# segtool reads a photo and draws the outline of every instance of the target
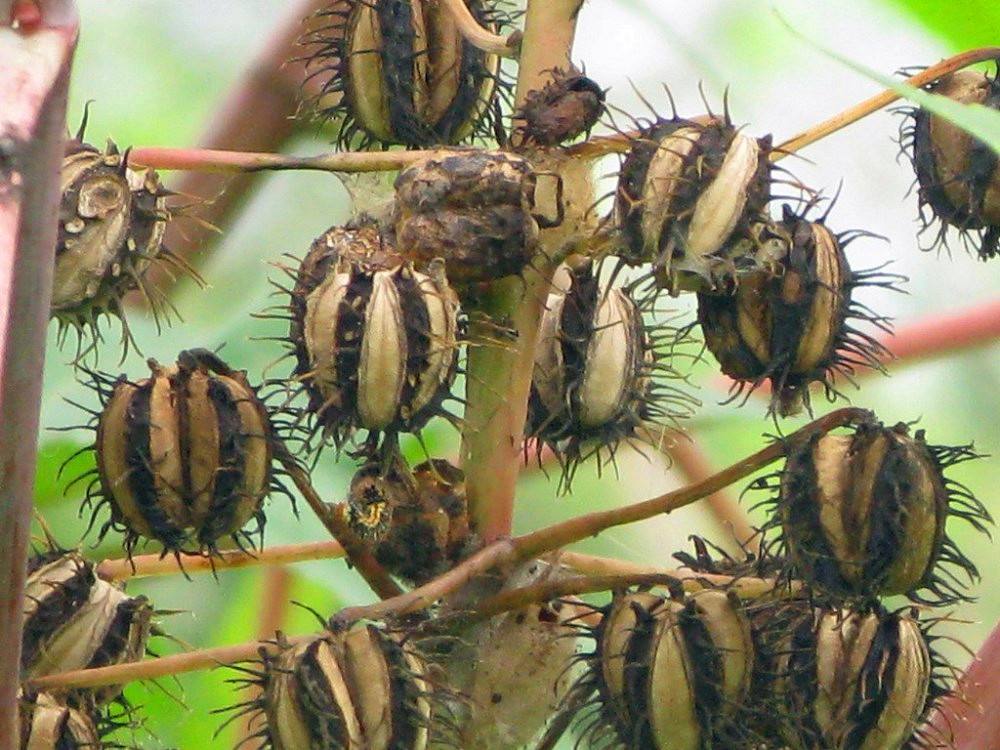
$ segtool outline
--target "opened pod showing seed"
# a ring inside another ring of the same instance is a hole
[[[554,71],[551,78],[542,88],[529,91],[524,103],[514,114],[517,134],[525,143],[540,146],[555,146],[590,132],[605,110],[605,91],[594,81],[572,67],[565,69],[560,68]]]
[[[552,226],[561,222],[561,217],[543,217],[535,214],[535,191],[542,178],[535,173],[529,161],[517,155],[500,151],[454,150],[443,156],[430,157],[401,171],[395,182],[396,198],[393,219],[397,249],[405,257],[419,266],[439,257],[446,262],[449,280],[460,285],[489,281],[521,273],[535,255],[540,226]],[[555,179],[556,203],[561,208],[561,180]]]
[[[924,230],[930,229],[937,219],[938,225],[929,250],[945,246],[948,228],[956,230],[965,244],[984,260],[1000,255],[1000,158],[995,149],[952,122],[923,108],[904,108],[905,118],[900,131],[900,144],[914,166],[919,187],[920,220]],[[971,70],[962,70],[945,76],[926,90],[965,105],[979,105],[1000,111],[1000,80],[996,71],[992,74]]]
[[[744,276],[731,295],[698,294],[698,319],[707,346],[727,376],[734,380],[733,399],[752,391],[768,379],[772,388],[771,409],[784,417],[809,408],[809,385],[814,382],[822,383],[830,400],[837,395],[832,380],[837,373],[850,378],[858,367],[882,370],[881,360],[892,356],[874,336],[856,327],[857,321],[866,321],[883,333],[891,333],[890,322],[852,298],[856,288],[868,286],[894,289],[902,277],[876,270],[852,272],[843,249],[863,232],[833,233],[822,218],[816,221],[797,215],[786,205],[783,220],[767,231],[781,240],[782,252],[771,256],[769,266]]]
[[[374,450],[379,435],[418,431],[435,415],[453,418],[443,407],[458,371],[459,306],[440,261],[433,261],[420,273],[393,253],[374,225],[330,231],[316,244],[299,269],[289,308],[291,315],[290,339],[297,359],[294,378],[304,386],[309,398],[308,408],[316,427],[340,449],[358,428],[369,431],[367,447]]]
[[[643,128],[634,138],[620,170],[615,200],[614,220],[620,234],[620,245],[614,253],[631,265],[652,263],[655,286],[677,295],[681,290],[728,291],[733,285],[737,271],[754,267],[761,245],[757,227],[767,221],[766,206],[770,198],[770,136],[759,140],[739,132],[728,119],[713,116],[689,120],[674,116]]]
[[[952,447],[929,445],[921,429],[912,434],[904,423],[888,428],[877,422],[854,426],[848,434],[815,435],[791,446],[784,469],[777,477],[761,479],[757,486],[776,485],[776,514],[769,527],[778,532],[780,546],[787,550],[794,575],[819,591],[839,599],[903,594],[922,602],[940,604],[966,600],[965,584],[978,578],[977,568],[948,533],[948,522],[958,517],[984,533],[991,520],[985,508],[965,487],[943,475],[950,466],[977,457],[971,446]]]
[[[663,750],[698,750],[709,747],[734,747],[747,740],[743,727],[755,656],[750,624],[742,603],[732,592],[716,589],[708,589],[694,593],[666,597],[651,593],[616,594],[593,633],[596,642],[588,674],[581,678],[596,689],[599,699],[596,714],[586,718],[588,739],[593,747],[615,745]]]
[[[413,147],[453,144],[479,137],[492,137],[498,122],[500,100],[509,86],[501,77],[499,56],[479,50],[464,39],[453,14],[441,0],[342,0],[319,11],[300,42],[306,47],[307,88],[317,88],[312,104],[318,118],[339,121],[338,143],[341,147],[397,144]],[[495,0],[467,0],[466,6],[479,25],[498,33],[508,21]]]
[[[150,377],[137,380],[94,373],[94,386],[102,400],[102,411],[96,415],[96,476],[88,487],[86,504],[93,505],[94,518],[106,504],[112,516],[101,528],[102,537],[110,528],[124,533],[124,547],[130,555],[141,538],[161,543],[165,553],[196,552],[216,553],[218,540],[229,535],[239,546],[255,546],[254,535],[262,538],[264,522],[263,499],[276,485],[272,468],[274,438],[269,413],[243,371],[234,370],[213,353],[203,349],[182,350],[175,365],[162,365],[149,359]],[[252,520],[254,528],[243,528]]]
[[[666,383],[668,378],[680,376],[670,367],[667,351],[680,341],[678,332],[668,326],[650,326],[627,289],[612,287],[600,282],[600,269],[588,262],[568,270],[568,289],[550,294],[540,325],[536,349],[526,429],[528,436],[551,448],[564,466],[564,486],[568,483],[580,462],[594,455],[613,455],[620,441],[636,438],[652,439],[686,415],[697,402],[681,390]]]
[[[18,714],[20,739],[19,750],[100,750],[104,747],[94,716],[87,709],[71,707],[49,693],[22,692],[18,696]]]
[[[28,679],[80,669],[102,667],[138,661],[144,656],[154,611],[144,596],[128,596],[121,587],[96,577],[93,565],[75,552],[52,551],[35,556],[29,560],[23,607],[24,624],[21,653],[21,677]],[[59,697],[75,705],[91,702],[106,703],[120,695],[122,687],[118,685],[89,689],[74,689]]]
[[[262,665],[250,681],[260,687],[260,697],[235,707],[237,713],[263,717],[263,726],[258,734],[265,747],[275,750],[299,750],[306,747],[318,750],[422,750],[445,729],[436,713],[441,707],[427,660],[402,637],[374,625],[361,625],[339,633],[328,632],[290,642],[280,635],[274,643],[261,649]],[[250,719],[256,728],[260,719]]]

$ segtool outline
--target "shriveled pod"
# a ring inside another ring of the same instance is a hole
[[[419,266],[439,257],[445,261],[450,281],[459,285],[487,281],[521,273],[536,253],[539,226],[551,226],[562,218],[548,219],[535,214],[535,195],[538,179],[528,159],[507,152],[457,149],[440,156],[429,157],[401,171],[395,182],[395,208],[393,217],[397,250]]]
[[[963,578],[971,581],[979,577],[975,566],[947,534],[947,523],[960,517],[982,532],[991,520],[983,505],[962,486],[944,477],[945,468],[976,456],[970,446],[952,447],[927,445],[922,429],[911,436],[905,423],[887,427],[877,423],[858,425],[848,434],[828,434],[810,437],[792,447],[778,483],[777,514],[771,525],[778,528],[796,575],[817,589],[838,598],[905,594],[919,601],[950,603],[964,599]]]
[[[872,611],[822,610],[807,613],[790,629],[776,662],[777,679],[773,686],[782,707],[776,711],[782,737],[790,746],[826,750],[897,750],[920,743],[917,726],[939,688],[934,683],[935,662],[920,623],[909,613],[888,613],[878,608]]]
[[[75,552],[52,552],[30,560],[23,605],[24,624],[21,653],[21,675],[26,679],[80,669],[101,667],[137,661],[144,657],[153,611],[145,596],[128,596],[121,587],[97,578],[92,564]],[[75,704],[86,698],[102,704],[120,695],[121,686],[108,686],[103,688],[72,690],[68,698]]]
[[[316,244],[300,268],[296,286],[292,293],[290,338],[298,358],[294,376],[304,384],[309,396],[309,410],[317,423],[339,448],[358,427],[369,431],[372,442],[378,434],[419,431],[433,415],[447,415],[441,404],[449,395],[458,367],[459,305],[439,261],[430,263],[425,273],[399,261],[372,225],[354,229],[327,232],[327,246]]]
[[[261,731],[266,746],[278,750],[422,750],[427,747],[433,725],[435,705],[427,663],[410,645],[404,646],[398,638],[371,624],[336,633],[325,633],[290,645],[279,638],[277,655],[269,655],[263,649],[264,665],[261,675],[262,696],[243,710],[263,713],[267,726]]]
[[[529,92],[524,103],[515,113],[514,118],[519,136],[526,143],[542,146],[553,146],[571,140],[584,133],[589,133],[604,111],[605,91],[594,81],[571,66],[567,69],[555,69],[551,79],[540,89],[535,89]]]
[[[674,295],[683,289],[710,291],[727,290],[732,286],[737,269],[752,268],[761,245],[755,227],[767,221],[765,208],[770,198],[770,137],[758,139],[740,133],[727,119],[714,116],[689,120],[681,118],[661,119],[641,131],[633,140],[619,174],[614,213],[622,242],[615,254],[631,265],[651,263],[657,284]]]
[[[1000,158],[994,148],[943,117],[922,108],[905,109],[907,117],[902,126],[900,142],[913,163],[919,184],[920,219],[925,231],[937,218],[939,227],[929,249],[944,246],[948,227],[955,229],[982,260],[1000,255]],[[992,75],[980,71],[964,70],[946,76],[927,88],[930,92],[967,105],[974,104],[1000,111],[1000,79],[995,71]]]
[[[667,339],[668,328],[658,331],[648,328],[638,306],[626,289],[608,287],[600,282],[598,273],[589,263],[569,270],[570,282],[568,290],[550,294],[539,328],[526,429],[530,436],[551,447],[564,462],[567,481],[580,461],[605,449],[612,453],[620,440],[632,438],[646,425],[667,424],[687,414],[686,407],[695,402],[680,390],[666,385],[663,378],[674,374],[655,344],[654,334]]]
[[[698,319],[707,345],[726,375],[734,380],[734,398],[770,379],[772,391],[771,409],[784,416],[798,413],[804,407],[809,408],[809,385],[815,381],[823,384],[830,399],[836,396],[832,378],[838,373],[850,377],[858,366],[882,370],[880,362],[890,354],[873,336],[855,327],[855,321],[867,321],[886,334],[892,331],[887,320],[852,299],[855,288],[866,286],[892,287],[901,277],[877,271],[852,272],[843,249],[858,233],[834,234],[822,220],[814,221],[794,215],[786,206],[783,222],[772,227],[773,234],[782,238],[785,249],[781,256],[771,256],[771,267],[745,275],[731,295],[698,294]]]
[[[261,505],[272,487],[272,431],[269,414],[243,371],[235,371],[214,354],[203,349],[182,350],[175,365],[163,366],[150,359],[151,377],[136,381],[99,376],[97,386],[104,402],[97,423],[97,479],[89,488],[87,501],[100,498],[94,513],[107,503],[112,517],[102,526],[101,535],[112,529],[123,532],[125,548],[130,554],[140,539],[159,541],[167,552],[188,551],[189,547],[214,553],[218,539],[230,535],[238,544],[254,544],[251,534],[262,533],[265,520]],[[253,518],[256,529],[243,529]]]
[[[506,87],[500,77],[500,56],[479,50],[464,39],[453,14],[439,0],[345,0],[320,11],[313,26],[301,41],[310,50],[305,57],[309,85],[319,85],[313,98],[318,117],[340,121],[338,143],[345,147],[360,139],[361,146],[398,144],[415,147],[458,143],[478,136],[492,137],[497,116],[495,105],[498,92]],[[494,0],[467,0],[468,9],[481,26],[498,32],[507,20]]]
[[[20,741],[19,750],[100,750],[104,746],[93,716],[86,710],[69,706],[49,693],[27,693],[22,692],[18,697],[18,710]]]

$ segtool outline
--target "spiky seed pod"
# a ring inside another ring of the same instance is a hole
[[[104,746],[94,719],[88,711],[67,705],[48,693],[25,693],[21,692],[18,697],[20,750],[100,750]]]
[[[943,245],[948,227],[955,228],[983,260],[1000,255],[1000,158],[992,147],[946,119],[921,108],[904,110],[908,115],[901,128],[901,144],[913,163],[919,185],[920,218],[924,228],[928,228],[936,217],[941,225],[929,250]],[[963,104],[977,104],[1000,111],[1000,77],[973,70],[964,70],[950,74],[928,88],[931,92]]]
[[[311,49],[305,58],[310,78],[318,77],[319,93],[314,97],[319,118],[340,120],[338,142],[343,148],[360,139],[360,146],[397,144],[414,147],[459,143],[477,137],[492,137],[497,116],[497,93],[506,87],[500,76],[500,57],[475,48],[464,39],[452,14],[437,0],[346,0],[317,13],[319,26],[306,34],[302,42]],[[494,0],[468,0],[469,9],[480,25],[497,32],[506,21]]]
[[[594,81],[572,67],[554,71],[552,78],[543,88],[531,91],[514,116],[515,122],[519,122],[518,131],[522,139],[527,143],[543,146],[554,146],[573,139],[582,134],[589,133],[604,111],[605,91]]]
[[[441,405],[450,392],[458,367],[459,305],[439,261],[432,261],[423,273],[400,261],[373,224],[331,230],[317,241],[299,269],[290,304],[291,319],[290,338],[298,361],[293,375],[304,384],[309,396],[309,413],[339,449],[358,427],[370,431],[369,448],[380,433],[417,432],[435,415],[447,415]]]
[[[77,669],[101,667],[137,661],[143,657],[151,626],[152,608],[144,596],[128,596],[121,588],[96,577],[92,564],[75,552],[53,552],[38,556],[30,561],[24,596],[24,624],[21,655],[21,673],[25,680]],[[90,690],[72,691],[68,697],[75,705],[84,699],[104,703],[120,695],[121,686],[109,686]]]
[[[854,290],[865,285],[894,289],[899,277],[876,270],[852,272],[843,249],[860,233],[834,234],[822,220],[813,221],[797,216],[786,207],[783,221],[773,227],[775,233],[786,238],[784,257],[772,257],[773,268],[745,275],[732,295],[698,294],[698,319],[707,345],[726,375],[734,380],[734,398],[770,379],[772,388],[771,409],[784,417],[809,407],[809,383],[822,382],[830,399],[837,395],[832,378],[838,373],[850,379],[857,366],[882,370],[881,360],[891,355],[874,337],[856,328],[853,321],[866,320],[885,333],[891,333],[890,322],[852,299]]]
[[[672,600],[646,593],[617,595],[596,632],[597,647],[588,679],[597,687],[602,705],[602,718],[614,726],[622,746],[655,748],[659,750],[700,750],[705,747],[728,746],[743,737],[738,717],[749,693],[754,662],[754,646],[749,620],[736,595],[720,590],[706,590]],[[603,730],[600,720],[591,731],[594,741]]]
[[[262,698],[251,705],[250,710],[261,709],[266,720],[266,728],[262,733],[266,747],[281,750],[312,748],[316,750],[350,750],[354,748],[370,748],[374,750],[423,750],[427,745],[434,718],[434,701],[427,662],[409,645],[405,645],[396,637],[372,624],[337,633],[326,633],[290,646],[279,637],[277,655],[269,655],[263,649]]]
[[[474,546],[476,538],[471,529],[465,493],[464,472],[442,459],[434,459],[416,466],[412,472],[399,460],[386,468],[381,462],[369,463],[357,472],[351,482],[347,506],[347,520],[359,535],[370,542],[375,557],[386,570],[420,586],[459,562]]]
[[[272,487],[272,431],[269,414],[243,371],[235,371],[215,355],[203,349],[181,351],[176,365],[162,366],[150,359],[151,377],[134,382],[122,376],[105,388],[103,408],[97,423],[96,451],[100,501],[94,514],[106,503],[111,508],[111,517],[101,529],[102,536],[110,528],[124,532],[124,544],[129,555],[141,538],[159,541],[167,552],[189,551],[192,541],[195,549],[215,553],[217,540],[228,535],[239,544],[254,544],[251,534],[262,534],[265,518],[260,506]],[[253,531],[242,530],[252,518],[257,522]]]
[[[428,158],[401,171],[395,182],[396,199],[393,217],[397,249],[404,256],[420,266],[440,257],[446,262],[449,279],[456,284],[483,282],[521,273],[535,254],[540,223],[533,214],[536,176],[529,162],[520,156],[500,151],[456,150],[444,156]]]
[[[791,448],[778,485],[777,514],[770,526],[780,528],[780,542],[787,551],[795,574],[820,591],[837,598],[905,594],[920,602],[947,603],[965,600],[962,576],[974,581],[979,575],[974,565],[947,534],[946,526],[951,517],[963,518],[978,530],[985,531],[991,517],[965,487],[945,478],[943,471],[953,464],[976,457],[970,446],[950,447],[927,445],[922,429],[911,436],[905,424],[888,427],[875,423],[856,426],[850,434],[814,435]]]
[[[121,299],[137,287],[153,302],[154,313],[160,310],[155,291],[146,287],[143,276],[150,264],[159,261],[176,261],[162,245],[167,220],[171,217],[165,201],[167,194],[154,171],[130,169],[114,143],[109,141],[104,152],[78,141],[72,141],[63,160],[61,175],[61,199],[52,295],[51,314],[59,323],[61,336],[72,328],[81,333],[88,327],[96,332],[98,317],[104,312],[121,318]]]
[[[680,289],[714,290],[731,288],[737,268],[752,267],[759,244],[752,227],[767,222],[765,207],[770,198],[770,136],[758,140],[738,132],[727,118],[708,117],[697,121],[676,118],[659,121],[641,131],[635,139],[619,173],[614,215],[623,240],[616,254],[631,265],[651,263],[657,284],[675,295]]]
[[[590,263],[569,270],[570,284],[566,291],[551,293],[539,327],[526,430],[528,435],[551,447],[561,459],[565,468],[564,480],[568,481],[580,462],[604,449],[613,454],[619,440],[633,438],[645,424],[670,423],[687,414],[685,407],[694,402],[682,392],[666,385],[656,375],[674,374],[657,348],[639,308],[626,289],[605,287]]]

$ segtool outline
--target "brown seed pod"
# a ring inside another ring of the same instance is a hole
[[[100,750],[104,746],[94,717],[87,710],[68,706],[49,693],[22,693],[18,697],[20,750]]]
[[[397,144],[416,147],[450,144],[493,135],[499,120],[499,95],[504,98],[509,87],[500,74],[500,56],[477,49],[464,39],[452,14],[437,0],[344,0],[318,12],[314,26],[300,41],[311,51],[304,57],[309,78],[317,78],[320,90],[312,104],[320,120],[339,120],[338,144],[342,147]],[[481,26],[497,32],[508,22],[495,0],[468,0],[469,10]]]
[[[623,747],[647,747],[662,750],[700,750],[707,747],[730,747],[748,739],[742,721],[755,662],[753,636],[744,606],[734,594],[708,588],[697,593],[666,598],[649,593],[617,594],[593,634],[597,645],[584,680],[597,689],[600,707],[586,731],[592,744],[606,746],[615,735]]]
[[[441,405],[449,395],[458,367],[459,307],[440,262],[430,262],[425,274],[400,261],[372,224],[331,230],[318,240],[298,270],[295,287],[290,294],[290,338],[297,360],[294,377],[304,385],[309,397],[308,409],[317,425],[340,449],[358,427],[369,431],[368,449],[373,449],[379,434],[418,431],[436,414],[452,418]]]
[[[442,157],[431,157],[401,171],[395,182],[396,198],[393,218],[397,250],[420,267],[438,257],[446,262],[449,280],[458,285],[488,281],[521,273],[535,255],[539,228],[559,223],[561,216],[551,221],[533,214],[537,177],[529,162],[520,156],[500,151],[455,150]]]
[[[618,442],[636,437],[647,428],[659,425],[665,428],[688,414],[696,401],[679,389],[665,384],[665,377],[679,377],[666,360],[661,348],[678,343],[678,332],[668,327],[657,329],[648,326],[628,290],[601,285],[598,271],[589,263],[570,270],[569,289],[551,294],[540,324],[526,429],[528,435],[551,447],[563,464],[566,488],[580,462],[605,450],[613,457]]]
[[[905,423],[890,428],[874,423],[857,425],[850,434],[815,435],[791,447],[783,472],[757,481],[753,486],[777,489],[776,515],[769,525],[780,533],[776,544],[787,551],[794,576],[836,599],[904,594],[920,602],[939,604],[966,600],[963,577],[972,582],[979,577],[976,567],[947,534],[947,522],[954,517],[963,519],[983,533],[991,520],[984,506],[965,487],[945,477],[943,472],[954,464],[977,457],[971,446],[951,447],[928,445],[921,429],[911,437]]]
[[[465,494],[464,473],[443,459],[433,459],[415,467],[412,472],[399,459],[388,467],[379,462],[367,464],[356,473],[349,487],[347,518],[358,535],[369,541],[376,559],[389,572],[417,585],[424,583],[451,568],[471,551],[477,541],[470,527]]]
[[[29,563],[24,599],[24,624],[21,655],[21,674],[25,680],[72,670],[107,666],[137,661],[144,657],[153,611],[146,598],[129,596],[119,587],[96,577],[93,565],[75,552],[56,551],[34,557]],[[106,703],[121,694],[121,686],[109,686],[101,688],[71,691],[67,698],[75,705],[88,701]]]
[[[325,632],[301,643],[289,644],[278,634],[276,654],[261,648],[263,668],[249,681],[263,688],[260,698],[236,707],[238,714],[261,714],[266,724],[259,732],[264,747],[275,750],[371,748],[389,750],[423,750],[440,728],[435,723],[440,702],[434,691],[429,664],[407,641],[372,624],[337,633]]]
[[[102,411],[96,415],[96,477],[88,488],[86,505],[97,499],[93,517],[106,503],[112,515],[100,530],[102,536],[110,529],[123,532],[126,551],[130,554],[141,538],[161,542],[165,552],[215,552],[217,539],[229,535],[237,544],[254,546],[253,534],[262,536],[265,519],[261,506],[265,495],[279,487],[272,479],[273,432],[269,415],[243,371],[236,371],[212,353],[200,348],[181,352],[176,365],[162,366],[150,359],[151,377],[135,381],[93,373],[94,385],[102,400]],[[243,528],[253,518],[255,529]]]
[[[122,298],[139,288],[159,319],[166,311],[161,293],[144,282],[144,274],[152,263],[167,262],[187,272],[194,273],[162,245],[166,223],[172,216],[165,202],[168,193],[161,185],[155,171],[128,168],[126,158],[110,140],[104,152],[75,139],[68,144],[61,172],[61,200],[52,295],[51,314],[58,322],[61,342],[71,329],[77,332],[80,348],[86,330],[90,329],[95,343],[99,338],[98,319],[104,313],[122,319],[124,343],[128,346],[130,335],[122,313]]]
[[[900,129],[900,144],[914,166],[919,186],[918,195],[923,233],[938,219],[939,226],[928,250],[946,246],[947,229],[955,228],[966,244],[984,260],[1000,255],[1000,158],[992,147],[946,119],[921,108],[903,108],[906,117]],[[963,104],[977,104],[1000,111],[1000,77],[973,70],[962,70],[945,76],[926,90]]]
[[[734,284],[736,271],[754,267],[761,244],[756,227],[767,222],[766,206],[770,198],[770,136],[758,140],[738,132],[726,116],[688,120],[676,117],[658,120],[640,131],[621,167],[616,194],[614,217],[622,242],[615,254],[631,265],[652,263],[654,282],[674,295],[684,288],[705,291],[727,290]]]
[[[773,234],[782,237],[786,249],[782,257],[772,257],[772,268],[745,275],[732,295],[698,294],[698,318],[707,346],[721,366],[722,371],[734,380],[733,399],[751,392],[767,379],[772,385],[771,410],[785,417],[809,407],[809,383],[822,382],[831,401],[838,393],[832,384],[835,373],[849,378],[858,366],[882,370],[881,359],[891,356],[884,346],[871,336],[855,327],[853,321],[866,320],[884,333],[892,333],[889,321],[852,299],[854,290],[867,285],[893,289],[901,277],[875,270],[852,272],[843,249],[862,232],[834,234],[824,223],[825,216],[815,222],[795,215],[786,205],[783,222],[772,227]]]
[[[543,146],[554,146],[571,140],[584,133],[588,134],[604,112],[605,91],[595,82],[571,66],[569,69],[558,69],[553,72],[552,79],[541,89],[532,90],[514,116],[520,137],[527,143]]]

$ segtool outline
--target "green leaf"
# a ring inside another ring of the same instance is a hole
[[[996,30],[1000,27],[1000,5],[993,0],[965,0],[961,3],[949,3],[938,0],[887,0],[887,4],[898,9],[925,27],[929,31],[946,41],[956,50],[996,44],[997,38]]]

